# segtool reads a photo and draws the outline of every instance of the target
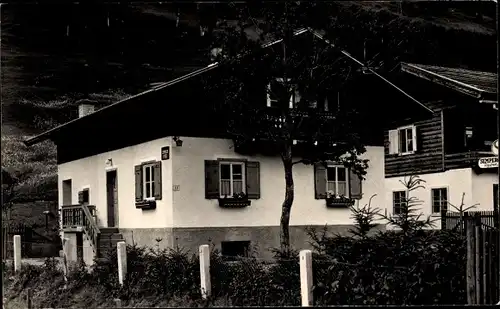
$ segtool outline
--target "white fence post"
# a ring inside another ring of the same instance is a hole
[[[117,248],[118,268],[118,277],[120,285],[123,285],[127,272],[127,260],[126,243],[123,241],[117,243]]]
[[[201,286],[201,290],[202,298],[205,299],[211,295],[211,289],[210,266],[210,252],[209,245],[201,245],[199,248],[200,271]]]
[[[14,268],[15,272],[19,272],[21,269],[21,262],[22,258],[21,251],[21,236],[19,235],[14,235],[13,237],[13,241],[14,261]]]
[[[302,306],[313,306],[313,284],[312,261],[312,250],[301,250],[299,255],[300,259],[300,272],[301,294]]]

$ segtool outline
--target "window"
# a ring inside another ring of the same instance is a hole
[[[62,201],[63,205],[71,205],[72,203],[72,179],[62,180]]]
[[[432,200],[432,213],[441,213],[441,210],[447,210],[448,200],[448,195],[447,188],[437,188],[431,190]]]
[[[150,199],[154,198],[155,183],[154,180],[154,164],[146,164],[144,165],[143,166],[143,198],[146,199]]]
[[[81,204],[89,204],[90,200],[90,189],[88,188],[86,188],[81,191],[78,192],[78,203]]]
[[[406,127],[402,127],[395,130],[389,130],[389,154],[407,154],[412,153],[417,150],[416,126],[408,126]]]
[[[221,162],[219,176],[220,174],[220,197],[233,197],[233,195],[242,193],[246,193],[244,171],[244,163],[234,162]]]
[[[285,95],[290,94],[292,89],[296,88],[296,85],[288,85],[292,88],[287,91],[284,86],[284,78],[277,78],[267,85],[267,107],[282,107],[294,108],[300,100],[300,95],[298,90],[293,91],[290,98],[285,106],[281,106],[279,100]]]
[[[224,241],[222,242],[221,243],[221,252],[222,256],[231,257],[247,257],[249,256],[250,246],[250,241]]]
[[[350,169],[342,165],[338,165],[334,161],[329,164],[319,162],[314,165],[314,177],[315,199],[324,199],[329,197],[329,193],[336,195],[342,195],[351,199],[361,199],[363,194],[362,191],[362,185],[363,179],[360,177]]]
[[[349,197],[348,182],[349,184],[348,177],[348,169],[343,166],[328,166],[326,176],[326,190],[327,194],[330,193],[334,195],[343,196]]]
[[[407,202],[406,191],[396,191],[394,192],[393,193],[393,214],[400,214],[403,206],[404,207],[405,207]]]
[[[161,175],[161,161],[157,161],[153,162],[147,162],[140,165],[135,166],[135,188],[136,202],[142,202],[148,200],[161,200],[162,196]]]
[[[227,159],[219,159],[217,160],[205,160],[205,199],[218,199],[226,197],[233,197],[234,194],[245,193],[248,199],[260,199],[260,166],[259,162],[253,161],[242,161]]]

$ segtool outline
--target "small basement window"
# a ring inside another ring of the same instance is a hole
[[[221,252],[222,256],[228,257],[230,258],[243,257],[247,257],[249,256],[250,246],[250,241],[224,241],[222,242],[221,243]]]

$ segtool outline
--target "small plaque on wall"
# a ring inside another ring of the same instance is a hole
[[[164,160],[168,160],[170,155],[170,147],[168,146],[166,146],[161,148],[161,159]]]

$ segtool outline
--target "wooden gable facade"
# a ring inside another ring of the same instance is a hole
[[[492,155],[490,151],[491,143],[497,138],[496,125],[496,111],[488,104],[481,104],[477,97],[444,84],[401,72],[406,89],[435,112],[424,117],[417,115],[409,117],[395,117],[390,126],[385,132],[385,177],[391,177],[443,172],[453,169],[466,168],[476,168],[479,158]]]

